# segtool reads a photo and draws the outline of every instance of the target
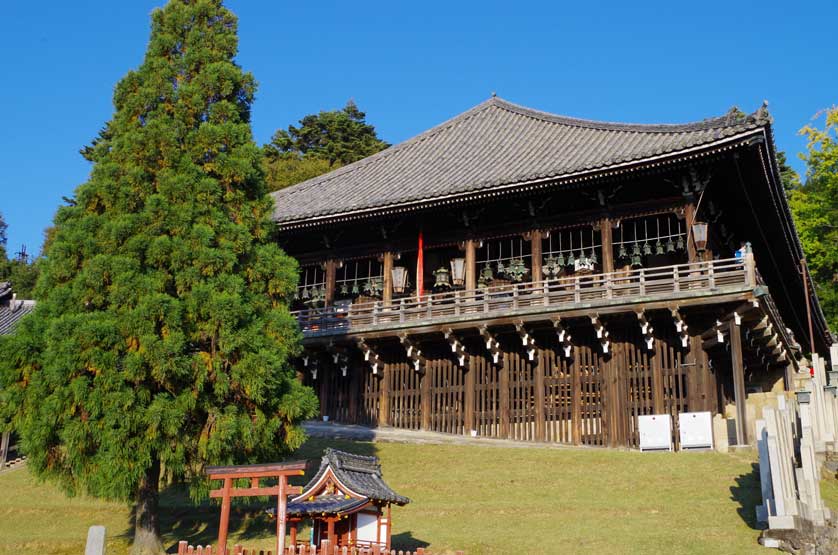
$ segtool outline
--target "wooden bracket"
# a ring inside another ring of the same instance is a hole
[[[452,352],[456,358],[460,367],[464,367],[466,362],[468,359],[468,354],[461,339],[454,333],[453,329],[449,327],[443,330],[444,335],[450,346]]]
[[[565,358],[570,358],[572,347],[572,337],[567,328],[563,325],[560,317],[558,317],[553,320],[553,324],[557,334],[559,342]]]
[[[688,348],[689,339],[688,326],[683,317],[680,313],[677,307],[670,310],[674,321],[675,327],[681,341],[682,348]]]
[[[654,340],[654,334],[653,336],[654,329],[644,311],[641,310],[636,312],[641,331],[644,336],[644,340],[646,344],[646,348],[649,350],[653,350]]]
[[[488,326],[485,324],[479,328],[480,333],[485,343],[487,350],[491,353],[493,364],[499,364],[499,358],[502,351],[501,350],[500,344],[496,337],[489,331]]]
[[[357,343],[358,347],[362,351],[365,361],[369,363],[373,374],[378,375],[378,370],[382,363],[379,355],[372,347],[367,344],[363,338],[360,338]]]
[[[410,339],[406,333],[404,333],[399,336],[400,341],[405,348],[407,356],[412,362],[415,371],[422,373],[424,370],[426,361],[419,346],[414,341]]]
[[[308,369],[312,377],[316,381],[319,368],[319,359],[316,353],[311,351],[304,351],[302,356],[303,366]]]
[[[334,343],[330,342],[326,348],[327,351],[331,357],[334,365],[339,368],[343,377],[346,377],[348,371],[349,357],[345,348],[337,346]]]
[[[600,341],[603,353],[607,354],[610,349],[610,344],[609,333],[606,329],[598,314],[596,314],[590,317],[591,322],[594,327],[597,337]]]
[[[521,339],[523,345],[527,352],[528,358],[531,361],[535,360],[536,348],[535,338],[526,328],[522,320],[515,323],[515,327]]]

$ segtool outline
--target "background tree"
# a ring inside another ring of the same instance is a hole
[[[832,330],[838,330],[838,107],[825,111],[826,120],[824,129],[807,126],[800,132],[808,138],[808,153],[803,157],[807,164],[805,183],[789,192],[790,204],[812,276],[828,322]]]
[[[287,359],[298,352],[298,329],[287,308],[297,280],[297,264],[272,241],[271,202],[266,193],[260,150],[252,140],[249,115],[256,82],[233,62],[237,49],[237,20],[218,0],[174,0],[152,13],[151,37],[142,66],[126,75],[114,90],[115,115],[84,155],[93,162],[89,180],[76,189],[74,199],[58,210],[41,265],[36,310],[0,343],[0,419],[19,432],[30,470],[39,477],[59,483],[69,491],[135,502],[134,553],[161,553],[157,507],[160,481],[187,479],[196,498],[206,491],[200,473],[206,465],[277,460],[305,439],[298,421],[315,414],[318,402],[310,389],[299,384]]]
[[[271,142],[263,147],[268,184],[271,190],[277,190],[303,181],[374,154],[388,147],[387,143],[378,138],[374,127],[366,122],[366,116],[351,99],[343,109],[304,116],[298,128],[292,125],[286,130],[279,129],[274,135]]]
[[[12,255],[11,260],[7,251],[7,238],[6,231],[8,227],[0,212],[0,281],[11,281],[14,291],[20,299],[28,299],[32,298],[34,286],[37,279],[37,267],[31,257],[26,254],[25,247],[21,247],[21,251]]]

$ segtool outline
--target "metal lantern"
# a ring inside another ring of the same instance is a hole
[[[310,298],[310,294],[308,288],[304,287],[303,287],[301,294],[301,299],[306,300]]]
[[[450,273],[448,269],[444,267],[441,267],[433,272],[435,279],[434,288],[451,288],[450,277]]]
[[[454,286],[461,286],[464,284],[465,276],[465,258],[455,258],[450,261],[452,282]]]
[[[563,252],[560,252],[558,257],[557,260],[557,264],[560,266],[565,266],[566,264],[564,254]]]
[[[345,281],[341,283],[340,291],[340,295],[348,295],[349,291],[347,281],[346,283]]]
[[[656,243],[656,254],[659,255],[663,255],[664,253],[664,246],[662,242],[661,242],[659,238]]]
[[[621,243],[619,249],[618,254],[618,258],[621,259],[626,259],[628,258],[628,254],[624,244]]]
[[[497,264],[497,271],[498,275],[503,275],[506,271],[506,269],[502,260],[499,260]]]
[[[703,222],[696,222],[692,224],[692,232],[697,251],[704,251],[706,248],[708,237],[708,224]]]
[[[632,259],[636,258],[635,257],[639,258],[641,255],[640,247],[638,243],[635,242],[633,246],[632,253]]]
[[[492,271],[491,266],[487,263],[481,271],[478,282],[483,286],[485,286],[493,280],[494,278]]]
[[[391,273],[393,284],[393,291],[398,294],[404,293],[407,287],[408,277],[408,272],[405,267],[395,266],[391,269]]]
[[[675,252],[675,245],[673,242],[671,237],[670,236],[666,244],[666,254],[670,254]]]
[[[639,253],[639,252],[632,254],[631,261],[631,265],[634,267],[641,267],[642,265],[641,257]]]
[[[647,242],[644,242],[643,247],[643,254],[646,255],[651,255],[652,253],[651,245]]]
[[[551,255],[545,260],[543,265],[544,273],[549,277],[557,277],[561,271],[561,267],[557,259]]]
[[[676,242],[676,249],[682,252],[685,248],[685,243],[683,235],[679,235]]]
[[[588,264],[588,259],[586,255],[584,250],[581,250],[580,253],[579,260],[578,260],[580,265],[585,266]]]
[[[507,270],[507,274],[509,278],[513,281],[521,281],[523,277],[528,271],[528,269],[524,262],[522,258],[517,258],[510,261]]]
[[[360,294],[359,282],[357,280],[353,281],[353,285],[351,291],[352,295],[357,296]]]
[[[589,257],[589,260],[592,265],[594,265],[598,264],[598,258],[595,249],[592,248],[591,253]]]
[[[567,261],[567,265],[573,267],[575,267],[576,262],[576,258],[573,252],[571,251],[568,257]]]

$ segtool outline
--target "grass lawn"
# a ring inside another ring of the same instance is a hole
[[[457,446],[312,440],[301,449],[298,457],[317,458],[327,445],[381,457],[385,477],[397,491],[412,498],[411,505],[393,510],[394,542],[398,547],[428,546],[435,554],[461,549],[468,554],[502,554],[527,549],[526,553],[765,553],[758,543],[752,507],[759,501],[759,485],[753,453],[642,453],[621,451]],[[124,553],[130,539],[130,510],[126,505],[82,498],[68,499],[52,486],[37,483],[25,469],[0,474],[0,553],[82,554],[88,525],[107,525],[110,554]],[[194,508],[180,491],[167,491],[160,500],[167,547],[173,547],[180,538],[203,544],[216,541],[218,508],[207,504]],[[249,547],[269,547],[275,524],[257,509],[234,502],[233,539]],[[838,503],[838,484],[834,480],[823,484],[827,500]]]

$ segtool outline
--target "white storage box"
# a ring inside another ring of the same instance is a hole
[[[644,415],[638,416],[639,442],[641,451],[665,450],[672,451],[672,435],[671,418],[669,414],[659,414],[657,415]]]
[[[710,412],[691,412],[689,413],[679,413],[679,427],[680,447],[683,450],[696,449],[713,449],[713,435],[712,416]]]

